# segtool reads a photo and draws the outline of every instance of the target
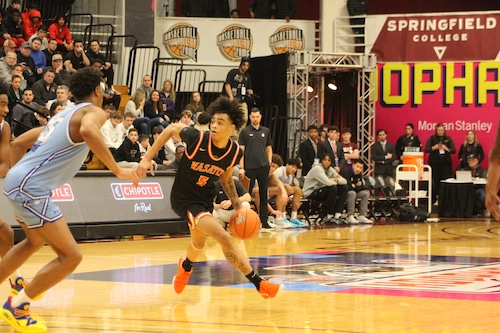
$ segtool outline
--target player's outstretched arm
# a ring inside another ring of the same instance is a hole
[[[153,158],[171,137],[174,137],[180,141],[181,139],[179,133],[186,125],[178,123],[168,125],[166,128],[156,139],[153,145],[149,148],[139,164],[139,166],[136,171],[140,178],[146,177],[146,172],[149,170],[152,175],[154,175],[154,170],[151,162]]]
[[[4,177],[8,171],[10,167],[11,156],[10,155],[10,138],[11,134],[9,122],[4,122],[1,133],[0,138],[0,177]]]
[[[10,163],[11,167],[15,165],[33,145],[36,141],[41,132],[45,129],[45,125],[41,127],[37,127],[30,130],[17,137],[12,143],[11,147],[10,158]]]
[[[233,167],[230,168],[229,168],[220,176],[220,180],[222,187],[235,210],[241,209],[242,208],[240,200],[232,177],[233,171]]]

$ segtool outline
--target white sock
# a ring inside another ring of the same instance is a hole
[[[24,289],[22,289],[17,296],[13,296],[11,304],[14,308],[18,307],[22,304],[27,303],[31,303],[33,300],[27,296]]]
[[[286,219],[286,212],[282,212],[282,218],[285,219]]]
[[[335,213],[334,218],[336,218],[336,219],[341,217],[341,213]]]
[[[297,211],[292,211],[291,214],[291,218],[292,220],[297,218]]]

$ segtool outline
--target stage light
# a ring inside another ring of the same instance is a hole
[[[333,80],[329,82],[327,86],[328,86],[328,88],[334,91],[338,89],[337,84],[336,86],[335,80]]]
[[[307,88],[307,92],[310,93],[314,92],[314,88],[310,85],[308,85]]]

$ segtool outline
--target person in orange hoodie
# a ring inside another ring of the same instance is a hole
[[[29,38],[33,35],[37,33],[37,28],[43,24],[41,18],[41,12],[36,9],[32,9],[28,12],[24,12],[23,15],[28,14],[29,17],[27,19],[23,19],[23,26],[22,26],[25,39],[25,40],[29,40]]]
[[[66,53],[73,50],[73,41],[72,36],[69,29],[66,24],[66,20],[64,16],[60,15],[56,17],[55,22],[50,25],[48,29],[49,34],[51,38],[55,38],[58,43],[58,48],[57,50],[65,54]]]

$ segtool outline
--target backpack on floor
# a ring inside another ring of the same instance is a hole
[[[427,212],[423,209],[419,207],[414,206],[414,205],[409,203],[405,203],[400,206],[398,210],[398,217],[400,221],[407,222],[419,222],[424,221],[426,220],[428,216]]]

